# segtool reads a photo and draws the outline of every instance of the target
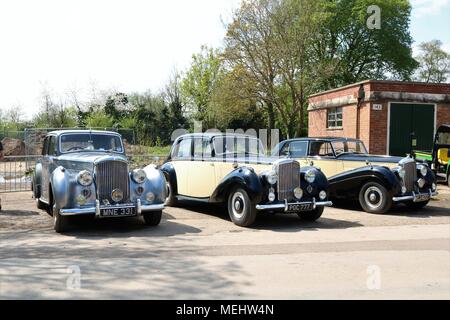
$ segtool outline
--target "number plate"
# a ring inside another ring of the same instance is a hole
[[[420,194],[416,195],[416,196],[414,200],[414,202],[421,202],[428,201],[430,199],[430,195],[428,194]]]
[[[119,217],[136,216],[136,208],[134,207],[109,207],[105,208],[100,208],[100,216],[103,217]]]
[[[313,203],[303,203],[299,204],[288,204],[287,210],[285,211],[290,212],[295,212],[308,211],[312,211],[313,209]]]

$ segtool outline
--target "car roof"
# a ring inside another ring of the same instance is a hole
[[[212,138],[217,137],[231,136],[234,137],[251,138],[258,139],[258,137],[252,135],[236,133],[232,133],[212,132],[205,132],[203,133],[193,133],[185,134],[177,138],[178,139],[190,137],[204,137],[212,139]]]
[[[438,129],[437,132],[450,132],[450,124],[445,124],[441,125]]]
[[[287,142],[300,141],[323,141],[327,142],[338,141],[362,141],[359,139],[352,138],[338,137],[303,137],[299,138],[296,138],[290,139],[283,141],[283,143]]]
[[[82,133],[103,134],[107,134],[116,135],[120,136],[120,134],[116,132],[112,131],[100,130],[87,130],[81,129],[83,130],[57,130],[49,132],[48,135],[54,135],[69,134]]]

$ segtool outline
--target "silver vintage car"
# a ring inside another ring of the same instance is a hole
[[[166,183],[162,172],[152,165],[143,168],[129,171],[129,162],[126,156],[122,139],[119,133],[104,131],[75,130],[62,130],[48,133],[45,137],[41,160],[37,161],[33,182],[33,193],[39,209],[46,209],[54,219],[54,228],[56,232],[61,233],[67,229],[69,217],[77,215],[91,215],[97,218],[103,218],[137,216],[142,216],[145,224],[154,226],[160,223],[163,208],[166,195]]]

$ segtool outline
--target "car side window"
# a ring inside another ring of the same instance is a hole
[[[52,156],[56,155],[56,137],[52,136],[49,138],[48,149],[48,155],[52,155]]]
[[[188,138],[180,141],[178,145],[175,153],[175,157],[179,159],[183,159],[190,158],[191,156],[191,141],[193,141],[189,138]]]
[[[44,139],[42,151],[41,153],[43,156],[47,155],[48,145],[48,137],[47,137]]]
[[[314,141],[310,143],[310,146],[308,155],[311,156],[319,156],[330,157],[334,156],[333,150],[331,144],[332,143],[320,141]]]
[[[291,142],[284,145],[280,152],[280,155],[284,156],[299,157],[306,157],[307,155],[307,150],[308,142],[306,141],[293,141],[295,142]]]
[[[194,157],[196,158],[205,159],[211,158],[212,150],[210,140],[207,138],[194,138]]]

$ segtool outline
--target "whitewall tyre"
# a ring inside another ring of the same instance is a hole
[[[375,182],[368,182],[361,188],[359,196],[359,200],[360,204],[364,211],[371,213],[382,214],[387,212],[391,209],[392,205],[392,199],[389,195],[388,191],[384,186],[379,183]]]
[[[244,189],[240,188],[234,188],[230,193],[228,199],[228,212],[231,219],[236,225],[243,227],[247,227],[253,224],[256,218],[257,212],[255,205],[251,201],[247,193]]]

